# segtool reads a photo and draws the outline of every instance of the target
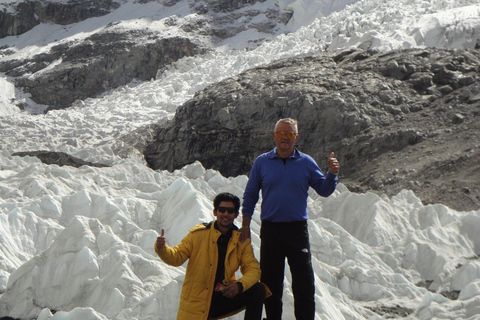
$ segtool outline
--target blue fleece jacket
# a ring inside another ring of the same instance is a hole
[[[254,162],[244,194],[242,214],[250,217],[253,215],[255,206],[259,198],[259,191],[262,189],[261,220],[266,220],[274,222],[286,222],[308,220],[307,205],[308,191],[310,186],[320,195],[326,197],[333,193],[336,188],[337,182],[337,176],[328,172],[326,178],[323,174],[313,158],[306,154],[302,153],[295,148],[293,154],[284,162],[276,153],[276,148],[271,151],[260,155]]]

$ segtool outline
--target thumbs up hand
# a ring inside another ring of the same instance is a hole
[[[159,250],[163,249],[166,243],[164,235],[164,229],[161,230],[161,235],[158,237],[157,238],[155,245],[158,250]]]
[[[334,152],[331,152],[330,157],[328,161],[329,170],[331,174],[337,175],[339,171],[340,166],[338,161],[334,156]]]

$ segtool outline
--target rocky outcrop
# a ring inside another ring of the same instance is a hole
[[[182,57],[195,55],[203,50],[199,45],[186,38],[177,37],[161,38],[153,32],[143,31],[124,33],[107,31],[95,34],[77,44],[62,44],[55,46],[46,54],[41,54],[31,57],[28,61],[22,60],[11,60],[0,65],[0,71],[12,77],[16,77],[15,86],[23,88],[23,91],[30,93],[32,100],[40,104],[49,105],[50,109],[67,108],[76,100],[83,100],[89,97],[93,97],[108,90],[127,84],[134,79],[147,80],[155,78],[157,70],[176,61]]]
[[[105,15],[116,9],[121,5],[121,1],[109,0],[73,0],[63,1],[32,0],[10,3],[0,4],[0,38],[18,35],[26,32],[41,23],[52,23],[62,25],[66,25],[86,20],[86,19]],[[224,12],[225,13],[234,11],[257,2],[265,2],[260,0],[206,0],[202,1],[191,1],[190,5],[194,11],[200,14],[204,14],[209,12],[218,13]],[[173,6],[181,0],[164,0],[163,4],[167,6]],[[153,0],[140,0],[139,3],[146,3]],[[291,14],[287,18],[287,22]]]
[[[49,106],[49,109],[68,108],[74,101],[96,96],[104,92],[129,83],[134,79],[149,80],[155,77],[158,70],[186,56],[191,56],[205,51],[203,44],[182,36],[165,37],[155,31],[143,30],[131,30],[115,28],[117,23],[113,23],[84,39],[59,42],[48,50],[24,59],[5,59],[0,62],[0,71],[15,80],[15,86],[30,94],[31,99],[38,104]],[[89,18],[106,14],[120,6],[118,2],[110,0],[78,1],[61,2],[39,1],[24,1],[17,4],[3,4],[4,10],[0,12],[1,36],[20,34],[40,23],[70,24]],[[8,48],[0,48],[0,55],[8,56],[14,52]],[[18,102],[20,108],[26,107]]]
[[[279,28],[288,22],[292,15],[290,10],[282,10],[271,4],[260,9],[251,6],[260,0],[211,0],[207,1],[190,1],[188,5],[193,14],[185,17],[172,16],[157,22],[177,36],[168,36],[147,28],[132,30],[130,26],[122,29],[122,21],[115,21],[96,31],[84,39],[55,39],[53,44],[48,45],[49,50],[40,52],[27,58],[15,59],[15,50],[6,46],[0,48],[0,71],[13,79],[16,87],[28,94],[34,103],[46,106],[50,109],[58,109],[70,107],[74,101],[97,96],[104,92],[127,84],[135,79],[142,81],[154,78],[159,70],[186,56],[191,56],[208,51],[216,41],[228,38],[252,28],[262,34],[275,34]],[[70,24],[89,18],[106,14],[122,5],[125,1],[102,0],[98,1],[49,1],[24,1],[0,5],[0,37],[22,34],[40,23]],[[30,109],[26,102],[20,101],[15,104],[22,109]],[[175,5],[178,1],[166,0],[162,2],[165,6]],[[142,3],[150,2],[155,0],[143,0],[137,2]],[[257,22],[260,15],[263,22]]]
[[[22,34],[41,23],[52,23],[64,25],[82,21],[88,18],[100,16],[107,14],[121,5],[117,2],[112,0],[73,0],[60,2],[56,1],[32,0],[34,1],[28,1],[9,3],[0,5],[0,38]]]
[[[31,29],[40,23],[38,19],[35,16],[34,10],[29,3],[21,3],[16,6],[15,11],[7,11],[4,5],[0,5],[0,14],[0,38],[21,34]]]
[[[122,1],[108,0],[69,0],[60,2],[44,0],[28,0],[19,2],[0,4],[0,38],[18,35],[28,31],[40,23],[52,23],[62,25],[66,25],[86,20],[86,19],[105,15],[121,6]],[[248,7],[258,2],[263,2],[266,0],[195,0],[189,2],[190,10],[200,15],[208,15],[214,17],[213,22],[219,28],[213,27],[214,32],[221,35],[221,29],[230,34],[235,34],[250,28],[261,29],[267,32],[275,27],[277,23],[286,24],[293,15],[293,11],[289,9],[284,12],[277,7],[267,8],[263,11],[256,9],[248,9]],[[246,26],[236,26],[236,30],[226,30],[229,28],[220,28],[230,21],[241,19]],[[266,16],[265,23],[248,25],[251,18],[259,15]],[[163,0],[162,4],[168,7],[176,4],[183,0]],[[146,3],[158,0],[138,0],[137,3]],[[247,8],[241,13],[235,11],[243,8]]]
[[[204,13],[207,10],[211,10],[215,12],[228,12],[236,10],[245,7],[245,6],[254,4],[258,2],[263,2],[266,0],[204,0],[202,1],[194,1],[192,2],[194,6],[203,8]]]
[[[274,146],[271,135],[275,122],[281,117],[292,117],[299,120],[299,149],[313,156],[323,169],[330,151],[334,151],[342,166],[340,178],[352,191],[371,191],[395,195],[403,188],[412,190],[426,203],[443,203],[460,210],[478,209],[480,205],[480,192],[476,186],[480,180],[480,95],[480,53],[475,51],[427,49],[414,49],[384,53],[350,50],[332,54],[322,53],[289,59],[251,70],[206,88],[178,109],[175,118],[167,125],[157,128],[154,141],[148,144],[144,152],[146,160],[152,168],[174,170],[199,159],[205,167],[217,169],[225,176],[247,174],[255,157]]]

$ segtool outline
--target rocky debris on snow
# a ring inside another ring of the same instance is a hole
[[[452,290],[446,291],[445,290],[438,293],[440,294],[447,298],[451,300],[456,300],[458,299],[461,292],[461,290],[457,290],[453,289]],[[435,281],[431,280],[424,280],[417,283],[416,282],[416,286],[424,288],[432,292],[438,292],[435,290],[431,290],[430,285]],[[465,257],[461,258],[466,262],[475,260],[479,260],[480,258],[477,254],[473,256],[469,257]],[[456,269],[460,269],[464,264],[463,263],[459,263],[456,267]]]
[[[85,161],[67,154],[63,152],[43,151],[28,151],[22,152],[13,153],[12,156],[18,156],[22,157],[29,156],[37,157],[42,162],[49,165],[54,164],[60,166],[70,166],[78,168],[85,165],[95,167],[109,167],[107,165]]]
[[[397,305],[392,307],[385,306],[369,307],[365,307],[368,309],[382,316],[386,319],[391,319],[401,317],[406,317],[411,314],[414,310],[400,306],[401,305]]]
[[[459,296],[460,292],[459,290],[454,290],[450,291],[443,291],[439,293],[450,300],[457,300]],[[430,291],[435,292],[434,290],[430,290],[430,286],[433,282],[433,280],[424,280],[426,281],[422,281],[416,284],[419,287],[421,287],[425,288]]]
[[[256,156],[271,149],[274,145],[271,135],[275,122],[281,117],[292,117],[299,120],[299,149],[313,156],[322,168],[326,167],[327,158],[332,150],[342,165],[340,179],[351,191],[395,195],[403,189],[412,190],[425,203],[441,203],[458,210],[478,210],[480,206],[480,130],[480,101],[477,97],[479,91],[480,51],[474,50],[414,49],[386,52],[351,50],[333,53],[321,53],[290,58],[248,71],[211,86],[200,92],[178,109],[174,120],[157,128],[154,140],[148,143],[144,151],[145,158],[152,168],[174,170],[199,159],[205,167],[218,170],[226,177],[248,173]]]

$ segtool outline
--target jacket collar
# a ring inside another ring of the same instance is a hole
[[[203,229],[209,229],[213,227],[214,227],[216,220],[213,220],[213,221],[206,223],[202,223],[200,226],[204,225]],[[232,228],[234,231],[238,231],[239,229],[234,223],[232,227]]]
[[[268,153],[267,156],[269,159],[280,158],[276,152],[277,148],[276,146],[275,148]],[[302,153],[295,147],[293,153],[289,158],[297,159],[302,157]]]

